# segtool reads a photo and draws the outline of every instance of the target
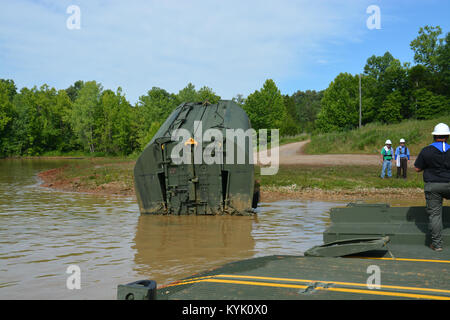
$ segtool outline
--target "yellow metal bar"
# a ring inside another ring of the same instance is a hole
[[[342,282],[337,281],[321,280],[296,279],[288,278],[263,277],[259,276],[234,275],[233,275],[217,275],[214,277],[236,278],[257,279],[262,280],[285,281],[293,282],[297,282],[316,283],[314,282],[326,283],[350,286],[360,286],[367,287],[366,283]],[[386,285],[380,285],[381,288],[392,289],[410,290],[421,291],[428,291],[432,292],[449,293],[450,295],[450,290],[429,288],[411,287],[402,286]]]
[[[403,261],[420,262],[424,262],[443,263],[450,263],[450,260],[441,260],[427,259],[423,259],[403,258],[395,258],[377,257],[349,257],[347,258],[364,259],[371,259],[384,260]]]
[[[308,285],[286,284],[271,282],[246,281],[238,280],[234,280],[218,279],[218,277],[227,278],[239,278],[261,280],[281,281],[314,283],[318,282],[322,283],[343,285],[350,286],[367,286],[367,284],[348,282],[329,281],[300,279],[268,277],[254,276],[237,275],[216,275],[212,276],[193,278],[179,281],[179,282],[167,285],[166,287],[196,283],[205,282],[237,284],[287,288],[306,289]],[[424,299],[431,299],[450,300],[450,297],[410,293],[402,293],[383,291],[376,289],[367,290],[347,288],[333,288],[316,287],[315,290],[325,290],[341,292],[380,295]],[[390,289],[425,291],[437,293],[450,293],[450,290],[399,286],[385,285],[380,285],[381,288]]]
[[[260,282],[250,281],[232,280],[218,279],[213,278],[209,279],[199,280],[199,282],[208,282],[219,283],[240,284],[246,285],[263,286],[277,287],[286,288],[306,289],[308,286],[304,285],[284,284],[278,283]]]
[[[215,277],[215,275],[211,276],[199,277],[197,277],[181,280],[176,281],[168,284],[166,285],[162,285],[160,288],[172,287],[173,286],[181,285],[198,282],[200,282],[196,280],[200,280]]]
[[[446,300],[450,300],[450,297],[418,294],[381,291],[375,289],[373,290],[352,289],[348,288],[332,288],[316,287],[315,290],[325,290],[338,292],[351,293],[367,294],[376,295],[391,296],[407,298],[426,299]],[[238,284],[247,285],[262,286],[277,287],[286,288],[305,289],[309,286],[302,285],[286,284],[277,283],[259,282],[250,281],[230,280],[209,278],[193,281],[188,281],[178,284],[181,285],[192,283],[210,282],[215,283]]]
[[[391,292],[383,291],[379,291],[375,289],[371,290],[352,289],[342,288],[316,288],[320,290],[325,290],[343,292],[354,293],[369,294],[376,295],[391,296],[411,298],[422,299],[446,300],[450,300],[450,297],[441,296],[427,295],[418,294],[404,293]]]

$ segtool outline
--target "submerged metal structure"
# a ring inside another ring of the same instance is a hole
[[[201,103],[183,103],[176,108],[162,125],[143,151],[136,163],[134,171],[135,190],[141,213],[156,214],[171,214],[178,215],[189,214],[206,215],[227,214],[248,215],[253,214],[252,201],[254,194],[254,169],[252,161],[253,151],[251,138],[246,140],[244,145],[237,143],[238,139],[251,128],[249,119],[245,111],[232,101],[221,100],[217,104]],[[210,128],[222,133],[223,141],[215,141],[216,137],[206,134]],[[233,140],[226,139],[228,130],[238,130],[238,136]],[[207,154],[219,161],[212,163],[206,163],[203,154]],[[226,161],[227,151],[232,151],[234,155],[233,161]],[[184,130],[189,136],[180,137],[173,137]],[[186,147],[190,152],[189,158],[182,158]],[[244,163],[237,162],[239,155],[244,155]]]

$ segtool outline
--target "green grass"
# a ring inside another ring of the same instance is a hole
[[[134,163],[125,158],[92,158],[90,159],[78,160],[65,166],[61,179],[76,180],[83,188],[94,189],[101,185],[113,182],[119,182],[128,188],[134,188],[133,174]]]
[[[413,188],[423,188],[422,174],[415,172],[413,168],[409,167],[407,180],[393,178],[389,179],[379,179],[381,166],[338,166],[334,167],[318,166],[280,166],[278,173],[272,176],[260,176],[260,167],[255,167],[255,179],[259,180],[262,188],[267,187],[288,187],[293,190],[312,189],[317,189],[333,191],[356,191],[364,189],[383,189],[390,188],[399,190]],[[133,172],[134,162],[126,158],[93,158],[89,159],[78,160],[65,166],[58,179],[67,180],[74,186],[83,190],[95,190],[103,185],[113,183],[120,184],[120,190],[125,190],[127,194],[134,191]],[[393,173],[394,178],[397,172],[395,167]]]
[[[291,136],[283,136],[279,138],[279,146],[285,145],[286,144],[304,141],[309,139],[311,134],[305,133],[295,135]],[[259,149],[259,141],[256,141],[257,143],[253,145],[253,150],[256,151]],[[267,145],[267,149],[269,149],[272,147],[272,143],[270,141]]]
[[[432,139],[431,133],[435,125],[441,122],[450,123],[450,116],[444,116],[430,120],[407,120],[397,124],[388,124],[373,123],[363,126],[362,128],[344,132],[336,132],[311,136],[311,142],[305,147],[304,151],[309,154],[378,154],[388,138],[393,142],[394,149],[399,145],[399,141],[402,137],[406,140],[406,144],[409,148],[412,155],[417,155],[423,147],[431,143]]]
[[[409,168],[408,173],[408,179],[395,179],[396,171],[392,170],[394,178],[388,179],[383,179],[379,178],[381,171],[381,164],[379,167],[375,166],[339,166],[335,167],[309,166],[281,166],[277,174],[272,176],[261,176],[259,168],[255,168],[255,177],[260,180],[262,186],[269,186],[278,187],[295,185],[295,189],[314,188],[318,188],[324,190],[355,190],[369,188],[381,189],[386,188],[423,188],[422,174],[416,173],[413,168]]]
[[[123,159],[136,160],[139,156],[141,152],[137,150],[132,153],[128,155],[119,155],[109,154],[105,152],[94,152],[92,153],[88,151],[78,150],[64,151],[54,150],[52,151],[47,151],[35,156],[30,156],[31,158],[34,157],[67,157],[90,158],[100,158],[119,159]],[[28,156],[23,156],[26,157]]]
[[[301,133],[303,134],[300,134],[292,136],[282,136],[279,141],[279,144],[280,146],[286,144],[297,142],[304,141],[310,138],[310,135],[305,133]]]

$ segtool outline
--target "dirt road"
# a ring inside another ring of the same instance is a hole
[[[284,165],[316,165],[320,166],[351,165],[381,165],[380,154],[335,154],[313,155],[304,154],[303,149],[306,144],[310,142],[310,140],[304,141],[283,145],[278,148],[279,158],[279,164]],[[261,163],[260,159],[264,159],[264,152],[258,152],[258,163]],[[415,157],[411,157],[410,165],[414,164]],[[269,158],[271,151],[277,152],[277,150],[269,150]],[[392,166],[396,166],[394,162]],[[256,157],[256,152],[253,156]]]

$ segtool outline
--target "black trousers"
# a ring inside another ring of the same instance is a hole
[[[407,161],[408,161],[406,157],[402,157],[404,158],[400,158],[400,167],[397,167],[397,178],[399,178],[401,176],[406,179],[407,177]]]

